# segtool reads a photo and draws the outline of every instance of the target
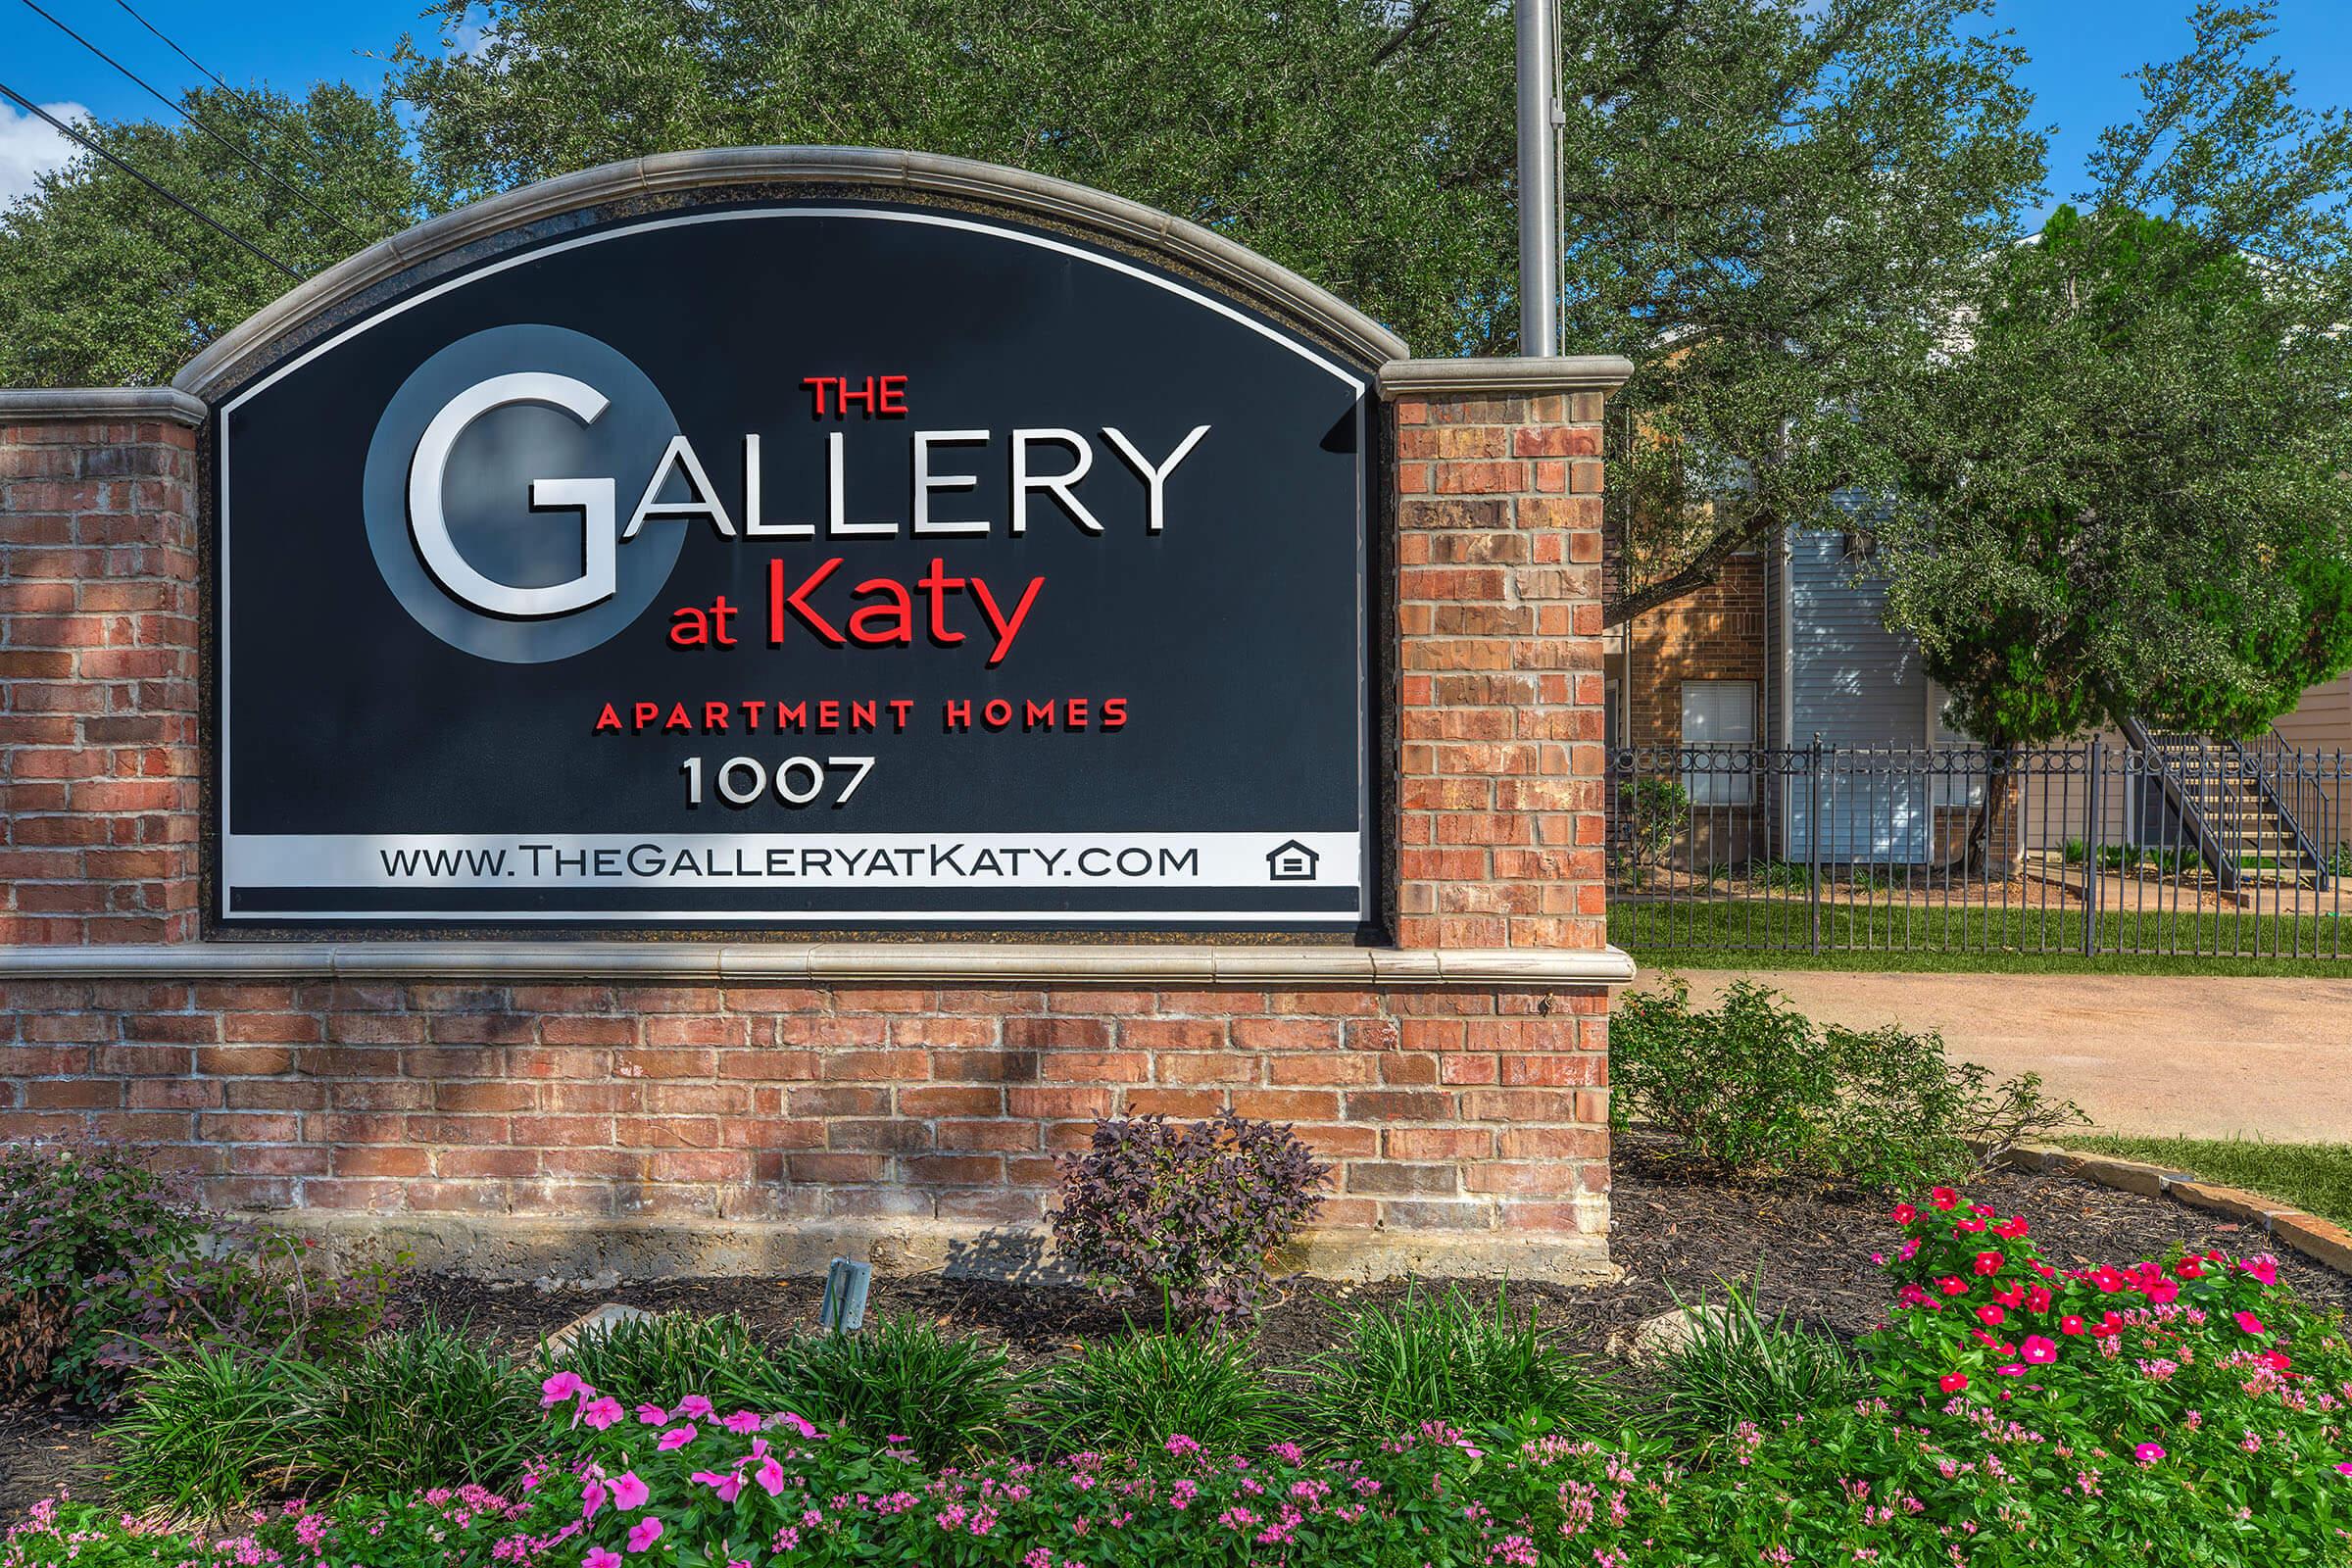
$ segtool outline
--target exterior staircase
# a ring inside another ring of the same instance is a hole
[[[2191,841],[2223,889],[2231,892],[2261,887],[2327,889],[2330,881],[2328,859],[2310,839],[2297,807],[2305,791],[2295,769],[2296,755],[2275,734],[2248,742],[2175,731],[2150,731],[2135,722],[2125,725],[2127,737],[2144,757],[2149,783],[2161,785],[2165,805],[2180,823],[2183,849]]]

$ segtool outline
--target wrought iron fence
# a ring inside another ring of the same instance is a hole
[[[1625,748],[1610,753],[1607,787],[1611,940],[1637,953],[1855,951],[2347,958],[2345,882],[2352,877],[2352,764],[2343,753],[2298,751],[2274,738],[2244,743],[2132,729],[2125,738],[2019,750],[1693,747]]]

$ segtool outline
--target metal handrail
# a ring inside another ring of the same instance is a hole
[[[2151,734],[2135,717],[2125,717],[2120,726],[2128,742],[2142,754],[2169,802],[2195,839],[2201,858],[2212,867],[2221,890],[2236,894],[2240,879],[2235,858],[2227,851],[2190,797],[2169,749],[2186,744],[2201,744],[2201,738],[2179,733]]]
[[[2257,792],[2270,803],[2278,819],[2292,835],[2298,857],[2312,869],[2317,889],[2326,891],[2329,880],[2327,862],[2306,832],[2299,812],[2278,794],[2268,775],[2278,771],[2276,761],[2267,772],[2241,740],[2233,738],[2228,742],[2239,759],[2241,773],[2252,782]],[[2276,758],[2282,758],[2294,751],[2273,725],[2269,727],[2264,751]]]

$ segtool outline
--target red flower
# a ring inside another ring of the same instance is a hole
[[[1968,1388],[1969,1380],[1965,1374],[1955,1371],[1942,1376],[1938,1381],[1939,1390],[1948,1395],[1955,1394]]]
[[[1917,1218],[1917,1211],[1910,1203],[1900,1203],[1891,1211],[1890,1219],[1899,1226],[1907,1226]]]
[[[2077,1315],[2068,1314],[2062,1317],[2059,1325],[2062,1333],[2069,1336],[2079,1336],[2084,1333],[2085,1327],[2083,1319]]]
[[[1985,1250],[1976,1254],[1974,1260],[1974,1271],[1980,1275],[1992,1275],[1999,1272],[2005,1261],[2003,1254],[1997,1251]]]
[[[2165,1304],[2175,1299],[2179,1294],[2179,1285],[2169,1280],[2159,1280],[2144,1286],[2146,1298],[2151,1304]]]
[[[1966,1282],[1955,1276],[1948,1276],[1938,1281],[1938,1287],[1947,1296],[1965,1295],[1969,1288]]]
[[[1987,1303],[1976,1309],[1976,1316],[1988,1327],[1999,1327],[2005,1320],[2006,1310],[1996,1303]]]
[[[2102,1266],[2090,1277],[2100,1291],[2111,1294],[2125,1290],[2130,1282],[2126,1277],[2111,1267]]]
[[[2039,1314],[2047,1311],[2053,1303],[2053,1297],[2049,1291],[2037,1286],[2029,1291],[2026,1299],[2027,1310]]]
[[[1971,1217],[1955,1222],[1954,1235],[1982,1233],[1985,1228],[1984,1220]]]
[[[1935,1207],[1939,1210],[1949,1210],[1958,1203],[1958,1195],[1953,1189],[1938,1187],[1932,1190],[1931,1200]]]
[[[2110,1338],[2120,1336],[2124,1327],[2121,1316],[2116,1312],[2108,1311],[2091,1331],[2094,1337]]]
[[[2204,1272],[2202,1263],[2197,1257],[2185,1256],[2174,1266],[2174,1273],[2180,1279],[2184,1281],[2198,1279]]]
[[[2035,1364],[2046,1364],[2054,1362],[2058,1355],[2058,1348],[2054,1342],[2042,1336],[2028,1336],[2023,1343],[2023,1358],[2026,1362]]]

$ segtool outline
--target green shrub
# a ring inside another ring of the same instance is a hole
[[[192,1200],[176,1184],[141,1166],[133,1152],[118,1147],[17,1143],[0,1147],[0,1294],[13,1301],[20,1332],[42,1353],[46,1385],[82,1403],[101,1404],[114,1397],[123,1374],[105,1354],[138,1318],[143,1293],[137,1279],[159,1262],[193,1258],[205,1230]]]
[[[1294,1434],[1296,1423],[1289,1396],[1267,1385],[1246,1344],[1235,1337],[1177,1330],[1102,1341],[1083,1347],[1076,1356],[1052,1368],[1031,1402],[1044,1451],[1062,1455],[1087,1449],[1125,1453],[1160,1447],[1180,1433],[1217,1451],[1251,1453]]]
[[[106,1429],[117,1455],[111,1485],[115,1501],[128,1509],[161,1508],[175,1512],[221,1516],[288,1484],[300,1451],[295,1430],[297,1382],[284,1361],[232,1348],[200,1345],[163,1354],[136,1380],[126,1411]]]
[[[789,1352],[770,1351],[739,1314],[707,1315],[669,1312],[585,1328],[561,1354],[540,1348],[540,1374],[566,1369],[626,1406],[647,1402],[666,1405],[689,1394],[703,1394],[715,1400],[770,1407],[775,1399],[789,1396],[792,1380],[777,1374],[775,1363]],[[726,1389],[711,1385],[723,1378]]]
[[[2075,1105],[2046,1097],[2037,1074],[1991,1084],[1985,1068],[1947,1062],[1940,1038],[1890,1025],[1869,1032],[1814,1023],[1769,989],[1746,981],[1735,983],[1713,1012],[1691,1007],[1688,986],[1678,979],[1663,993],[1634,993],[1621,1000],[1610,1026],[1611,1116],[1619,1128],[1638,1122],[1674,1140],[1681,1155],[1701,1166],[1740,1177],[1805,1177],[1887,1190],[1963,1177],[2018,1141],[2083,1121]]]
[[[1148,1294],[1187,1322],[1207,1316],[1236,1321],[1252,1313],[1268,1283],[1266,1258],[1313,1218],[1330,1171],[1289,1128],[1226,1112],[1209,1121],[1176,1125],[1157,1115],[1096,1122],[1088,1152],[1059,1159],[1060,1202],[1052,1222],[1058,1252],[1106,1298],[1120,1299]]]
[[[789,1398],[764,1407],[793,1410],[876,1447],[900,1446],[928,1463],[944,1463],[975,1450],[1010,1446],[1015,1436],[1019,1404],[1027,1381],[1009,1374],[1005,1349],[969,1337],[944,1335],[936,1325],[905,1313],[889,1317],[858,1334],[827,1333],[800,1343],[791,1363],[779,1371],[790,1381]]]
[[[1450,1285],[1442,1297],[1425,1293],[1415,1284],[1398,1305],[1361,1308],[1345,1316],[1341,1345],[1308,1362],[1304,1399],[1313,1429],[1337,1441],[1383,1438],[1412,1432],[1425,1420],[1465,1428],[1541,1416],[1574,1431],[1604,1423],[1609,1395],[1601,1380],[1559,1350],[1537,1328],[1534,1311],[1516,1312],[1500,1290],[1492,1314],[1485,1313]]]
[[[1744,1423],[1769,1431],[1820,1409],[1845,1404],[1863,1396],[1869,1386],[1866,1370],[1857,1357],[1830,1337],[1790,1325],[1784,1313],[1767,1322],[1757,1314],[1751,1294],[1727,1281],[1725,1302],[1719,1316],[1702,1305],[1691,1317],[1691,1335],[1660,1368],[1665,1399],[1656,1425],[1679,1443],[1697,1445],[1732,1434]]]
[[[525,1369],[473,1337],[429,1320],[413,1328],[378,1333],[363,1343],[349,1359],[298,1368],[294,1416],[305,1474],[331,1491],[422,1488],[457,1477],[496,1489],[517,1478],[541,1440],[537,1388]]]
[[[1639,891],[1647,872],[1665,866],[1675,841],[1683,829],[1690,805],[1689,791],[1676,777],[1649,777],[1624,780],[1619,786],[1617,873],[1629,891]]]

